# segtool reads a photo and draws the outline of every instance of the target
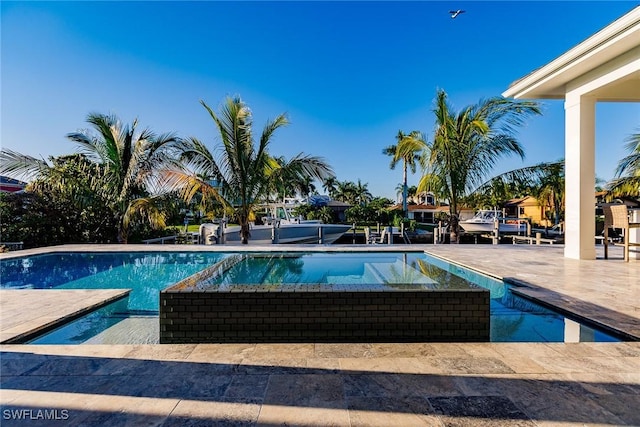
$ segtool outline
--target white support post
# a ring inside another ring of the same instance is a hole
[[[565,207],[565,222],[566,226],[565,239],[565,257],[576,259],[595,259],[595,138],[595,99],[572,92],[566,94],[565,109]]]

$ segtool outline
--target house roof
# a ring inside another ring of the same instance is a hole
[[[538,201],[533,197],[528,195],[523,197],[518,198],[514,198],[506,202],[505,201],[505,206],[512,205],[514,205],[512,206],[523,204],[532,201],[536,203],[537,205]]]
[[[407,208],[409,212],[425,210],[435,210],[439,209],[437,207],[433,205],[417,204],[411,204],[407,206]],[[402,204],[396,204],[389,208],[389,210],[402,210]]]
[[[351,204],[344,202],[336,200],[331,200],[327,202],[326,206],[331,207],[345,207],[347,208],[352,206]]]
[[[604,65],[620,67],[636,60],[640,54],[640,5],[614,22],[547,64],[537,69],[512,83],[508,89],[503,93],[504,97],[539,99],[564,99],[566,92],[566,85],[577,78]],[[611,87],[599,99],[614,101],[634,99],[640,99],[640,71],[636,70],[617,82],[615,87]]]
[[[28,183],[4,176],[0,176],[0,191],[5,192],[15,192],[23,190]]]

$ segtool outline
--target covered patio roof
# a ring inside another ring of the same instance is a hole
[[[640,7],[637,7],[554,60],[516,81],[504,92],[502,96],[523,99],[565,99],[565,177],[566,192],[565,204],[566,240],[565,257],[579,259],[595,259],[594,185],[595,181],[595,103],[600,102],[640,102]]]
[[[601,101],[627,101],[640,99],[640,71],[638,67],[640,44],[640,7],[638,7],[552,61],[514,82],[510,86],[502,95],[506,97],[536,99],[564,99],[569,85],[584,76],[593,74],[602,67],[619,69],[624,74],[615,84],[609,85],[606,90],[598,90],[591,93]]]

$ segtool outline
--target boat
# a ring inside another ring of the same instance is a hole
[[[522,219],[514,218],[505,218],[502,211],[496,210],[479,210],[471,219],[460,221],[459,224],[466,233],[492,233],[495,228],[497,222],[499,233],[504,234],[510,234],[527,233],[527,221]]]
[[[353,227],[351,225],[339,224],[325,224],[318,220],[309,220],[293,216],[292,211],[295,206],[283,204],[269,204],[267,216],[261,218],[261,224],[250,223],[250,229],[249,244],[261,245],[268,244],[289,244],[314,243],[331,244]],[[227,226],[224,220],[216,224],[202,224],[200,228],[201,241],[205,244],[241,244],[240,226]]]

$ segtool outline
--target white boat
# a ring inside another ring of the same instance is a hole
[[[459,223],[465,233],[491,233],[495,228],[497,222],[499,233],[504,234],[509,234],[526,233],[527,229],[527,224],[526,220],[505,218],[502,211],[496,210],[479,210],[471,219],[460,221]]]
[[[306,220],[299,217],[293,217],[291,213],[293,206],[282,205],[269,205],[269,214],[261,219],[262,224],[258,225],[250,222],[250,235],[248,240],[249,244],[261,245],[268,244],[313,243],[331,244],[341,237],[346,232],[351,229],[351,225],[337,224],[325,224],[318,220]],[[204,244],[214,244],[218,243],[241,244],[240,226],[228,226],[223,222],[219,224],[202,224],[200,228],[201,240]]]

